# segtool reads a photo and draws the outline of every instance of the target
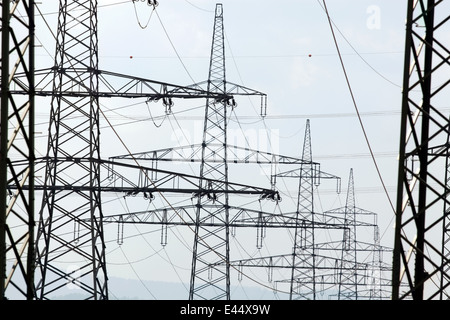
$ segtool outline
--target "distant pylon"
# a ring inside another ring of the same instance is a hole
[[[302,154],[302,163],[299,169],[289,171],[276,174],[275,177],[290,177],[298,179],[298,186],[296,216],[297,226],[295,230],[293,251],[292,256],[291,272],[289,296],[291,300],[296,299],[308,299],[315,300],[317,297],[317,282],[318,276],[316,273],[318,265],[317,260],[318,255],[315,236],[316,228],[322,228],[324,223],[316,218],[317,214],[314,208],[314,187],[320,184],[321,179],[337,179],[337,192],[340,193],[340,178],[336,176],[321,171],[319,163],[313,162],[310,120],[308,119],[306,123]],[[329,228],[333,228],[331,222]]]
[[[338,267],[339,277],[339,284],[338,299],[351,300],[358,300],[358,275],[356,271],[352,272],[346,270],[356,270],[357,260],[356,239],[356,210],[354,188],[353,169],[351,169],[349,178],[346,202],[344,213],[344,219],[347,227],[344,231],[342,242],[340,266]]]
[[[315,239],[315,234],[314,225],[315,219],[313,198],[315,175],[315,167],[312,161],[312,151],[310,125],[308,118],[306,125],[303,148],[302,159],[306,162],[300,168],[299,187],[297,205],[297,217],[311,221],[311,228],[297,228],[295,234],[291,277],[290,300],[302,295],[315,300],[316,291],[315,274],[316,270]],[[300,264],[310,266],[309,276],[312,281],[307,284],[302,284],[295,281],[299,276],[296,266]],[[306,258],[304,259],[297,259],[301,251]]]

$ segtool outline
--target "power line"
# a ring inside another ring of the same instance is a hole
[[[188,70],[186,66],[182,60],[181,57],[178,52],[166,29],[155,7],[155,11],[158,18],[166,36],[168,39],[172,47],[176,54],[184,69],[185,70],[192,81],[194,84],[195,82]]]
[[[332,20],[328,14],[326,7],[325,1],[323,1],[323,7],[320,3],[319,0],[316,0],[319,4],[325,11],[327,15],[329,21],[330,27],[331,28],[333,29],[332,25],[334,25],[343,38],[352,49],[365,64],[383,79],[395,86],[401,88],[402,86],[395,83],[386,77],[378,71],[362,57],[362,56],[354,47],[335,24]],[[338,48],[338,55],[342,61],[342,54]],[[336,43],[335,35],[334,34],[334,30],[332,30],[333,36],[334,37]],[[398,53],[404,53],[402,52],[395,52]]]
[[[359,109],[356,102],[353,92],[346,70],[340,51],[338,43],[334,33],[333,24],[327,8],[325,0],[323,0],[323,4],[328,20],[330,28],[339,58],[341,65],[344,74],[348,89],[352,99],[353,104],[355,108],[361,128],[374,164],[376,170],[383,188],[392,210],[394,214],[393,218],[396,212],[393,204],[390,198],[387,188],[385,184],[377,163],[375,156],[373,152],[367,135],[365,129],[361,116],[359,113]]]

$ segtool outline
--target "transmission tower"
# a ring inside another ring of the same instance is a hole
[[[344,207],[326,211],[327,215],[340,216],[344,219],[346,227],[339,246],[334,249],[340,256],[340,261],[336,271],[338,280],[337,300],[386,299],[385,289],[391,286],[391,281],[385,277],[386,272],[391,272],[393,269],[382,261],[382,255],[384,252],[392,254],[392,249],[380,246],[379,232],[376,213],[360,208],[356,207],[355,187],[353,173],[353,169],[350,170],[346,200]],[[358,267],[365,265],[363,268]]]
[[[358,299],[358,274],[355,272],[347,273],[341,272],[344,267],[345,261],[348,261],[350,270],[357,264],[357,250],[356,243],[357,239],[356,228],[356,210],[354,190],[353,169],[351,169],[348,185],[348,189],[344,214],[344,218],[347,223],[348,227],[344,232],[344,236],[342,241],[341,262],[339,278],[339,287],[338,298],[339,300],[343,299],[356,300]]]
[[[229,221],[228,194],[224,194],[222,199],[203,199],[199,196],[197,203],[196,222],[190,285],[189,299],[206,299],[210,296],[214,299],[230,299],[230,283],[229,266],[225,266],[225,270],[210,267],[211,262],[218,260],[229,261]],[[221,181],[226,185],[228,181],[228,167],[226,150],[223,146],[227,145],[227,103],[207,99],[206,105],[202,151],[202,160],[212,156],[219,158],[219,163],[213,164],[202,161],[200,168],[200,185],[204,184],[204,178],[213,177]],[[223,21],[223,9],[221,4],[216,5],[208,83],[208,91],[226,93]],[[217,228],[206,228],[201,224],[210,219],[219,219],[224,225]],[[207,205],[217,201],[221,203],[209,210]],[[215,148],[215,143],[219,144],[219,148]]]
[[[338,183],[338,193],[340,190],[340,178],[321,171],[317,164],[313,162],[312,155],[312,149],[310,123],[308,118],[306,125],[302,155],[302,160],[304,161],[299,170],[291,171],[277,174],[276,177],[293,177],[298,179],[299,183],[298,187],[297,208],[296,213],[297,217],[311,222],[311,228],[301,228],[300,225],[296,228],[294,238],[294,245],[292,257],[292,262],[290,295],[290,299],[304,298],[316,300],[316,260],[315,231],[316,217],[316,213],[314,207],[314,187],[319,185],[321,179],[337,179]],[[300,274],[305,277],[313,280],[304,285],[295,280],[299,278]]]
[[[345,272],[342,270],[352,270],[356,265],[358,260],[357,257],[357,248],[356,213],[357,215],[356,209],[354,189],[353,169],[351,169],[349,178],[347,195],[345,208],[343,209],[344,219],[347,224],[348,228],[345,229],[342,242],[341,257],[341,263],[339,277],[339,286],[338,299],[351,300],[358,300],[358,273],[354,272]],[[347,269],[345,264],[349,264]]]
[[[409,0],[407,12],[401,124],[398,179],[392,285],[392,298],[422,300],[427,299],[448,299],[450,279],[449,268],[449,252],[447,246],[449,238],[448,226],[449,222],[449,189],[447,172],[448,168],[448,155],[449,115],[444,113],[449,92],[448,69],[449,50],[446,37],[449,25],[449,2],[429,0],[425,2]]]
[[[8,292],[17,291],[27,299],[35,298],[34,283],[34,218],[34,114],[35,110],[34,91],[34,29],[34,1],[2,1],[1,32],[1,100],[0,187],[0,300],[8,299]],[[17,95],[12,92],[15,85],[14,77],[18,73],[25,74],[21,95]]]
[[[193,195],[198,199],[195,208],[194,239],[190,286],[189,299],[230,299],[230,283],[229,266],[221,267],[219,262],[229,261],[230,209],[239,211],[233,218],[240,219],[242,212],[250,212],[244,209],[232,208],[229,204],[228,154],[230,147],[227,143],[227,132],[228,108],[236,107],[234,99],[221,99],[220,96],[251,95],[261,95],[261,111],[265,113],[266,103],[266,94],[241,86],[226,81],[223,12],[222,4],[216,4],[208,79],[205,83],[192,84],[190,88],[200,88],[206,84],[206,91],[217,96],[206,99],[206,103],[204,120],[203,137],[201,145],[166,149],[130,155],[114,157],[114,160],[132,158],[150,160],[155,164],[161,161],[200,161],[199,190]],[[272,163],[274,155],[270,156],[251,151],[247,162],[255,161],[258,156]],[[278,196],[273,192],[264,192],[263,198],[274,199]],[[172,208],[164,208],[170,215],[177,215],[177,211]],[[186,157],[183,152],[188,150],[190,156]],[[246,223],[254,223],[255,219],[251,218]],[[210,180],[215,180],[214,185],[210,184]],[[204,189],[212,191],[205,193]],[[222,192],[213,192],[220,189]],[[180,156],[178,160],[174,155]]]
[[[75,284],[81,286],[88,294],[88,299],[108,299],[107,276],[103,232],[100,184],[100,148],[99,133],[100,127],[98,70],[97,1],[60,1],[58,23],[49,128],[49,134],[42,206],[40,214],[37,242],[37,269],[39,273],[39,280],[37,287],[39,299],[45,299],[67,284]],[[52,187],[59,185],[70,186],[77,184],[86,186],[87,191],[67,190],[56,190]],[[67,232],[70,227],[75,229],[71,237],[64,236],[61,231]],[[67,161],[76,158],[98,160],[89,162]],[[86,224],[81,220],[86,217],[92,217],[91,224]],[[73,77],[66,69],[74,71]],[[73,264],[63,265],[74,260]]]

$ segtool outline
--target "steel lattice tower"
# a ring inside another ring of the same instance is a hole
[[[34,115],[35,110],[34,93],[34,51],[35,47],[34,36],[34,1],[2,1],[1,34],[1,98],[0,187],[0,301],[8,297],[8,293],[17,290],[27,299],[35,298],[34,283],[34,199]],[[25,79],[20,85],[16,84],[14,78],[17,73],[25,74]],[[12,91],[15,85],[21,86],[22,94],[17,95]]]
[[[347,226],[345,230],[342,242],[339,278],[339,284],[338,299],[351,299],[358,300],[358,276],[357,272],[349,272],[345,270],[356,270],[357,261],[357,252],[356,243],[357,239],[356,228],[356,210],[354,190],[353,169],[351,169],[349,178],[347,195],[345,208],[344,211],[344,220]]]
[[[424,1],[409,0],[407,11],[404,71],[398,178],[395,237],[393,261],[392,299],[448,299],[450,279],[449,268],[449,255],[446,246],[449,239],[448,227],[449,223],[449,189],[447,179],[447,171],[449,123],[449,115],[443,113],[448,104],[449,84],[448,77],[450,56],[447,41],[449,22],[449,2],[432,0]]]
[[[199,195],[197,203],[196,221],[191,274],[189,299],[204,299],[212,297],[212,299],[230,299],[230,273],[228,263],[223,269],[210,265],[217,261],[229,261],[229,216],[228,193],[223,193],[220,198],[204,199]],[[202,161],[200,167],[200,185],[205,188],[205,178],[213,178],[223,182],[225,191],[227,189],[228,177],[227,150],[227,113],[228,103],[224,101],[218,101],[211,99],[207,99],[205,113],[202,149]],[[216,5],[207,90],[213,92],[226,93],[223,11],[222,4]],[[216,228],[209,228],[202,225],[205,221],[216,220],[223,222],[223,226]],[[213,157],[219,160],[215,164],[204,160]],[[204,206],[213,203],[218,203],[213,207]]]
[[[99,85],[98,74],[97,1],[60,1],[58,22],[56,51],[54,65],[53,84],[49,128],[49,135],[42,207],[40,213],[37,247],[38,299],[45,299],[64,286],[72,283],[80,286],[87,294],[87,299],[107,299],[108,295],[103,232],[100,181],[99,103],[98,99]],[[92,160],[87,162],[82,162],[75,160],[82,158]],[[87,218],[91,218],[90,223],[82,222]],[[74,184],[86,189],[73,188]],[[57,190],[55,186],[62,187]]]
[[[315,220],[313,196],[315,176],[315,166],[312,160],[312,152],[310,124],[308,119],[306,126],[303,148],[302,159],[306,162],[300,166],[299,181],[299,187],[297,205],[297,217],[311,221],[311,228],[300,228],[300,226],[295,230],[293,255],[291,279],[290,298],[292,299],[296,296],[304,295],[315,300],[316,289],[315,284],[316,261],[315,246],[315,232],[314,228]],[[298,263],[309,266],[308,276],[314,281],[305,285],[295,281],[299,276],[298,271],[295,267]],[[299,259],[300,252],[305,255],[308,259]]]
[[[294,178],[298,180],[297,206],[295,215],[297,225],[295,229],[291,268],[290,287],[289,291],[290,299],[307,299],[316,300],[318,291],[316,286],[318,279],[317,269],[320,267],[317,261],[319,255],[315,236],[316,229],[322,229],[324,225],[329,225],[329,229],[342,229],[346,226],[341,222],[335,223],[323,221],[322,217],[317,219],[317,213],[314,208],[314,188],[319,185],[322,179],[337,179],[337,192],[340,193],[340,178],[336,176],[321,171],[319,163],[313,161],[310,123],[309,118],[306,123],[302,154],[303,163],[301,164],[300,169],[292,170],[276,174],[275,177]]]

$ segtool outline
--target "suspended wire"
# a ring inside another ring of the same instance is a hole
[[[310,119],[318,118],[325,119],[353,117],[358,117],[353,113],[325,113],[321,114],[306,114],[302,115],[298,114],[284,115],[266,115],[262,121],[259,116],[245,116],[239,115],[239,122],[246,125],[261,122],[265,120],[279,120]],[[126,125],[149,120],[149,117],[139,116],[130,116],[114,111],[116,110],[136,106],[146,102],[135,103],[126,105],[113,109],[103,106],[105,108],[105,112],[110,112],[114,113],[118,116],[123,118],[133,120],[129,122],[118,124],[116,126]],[[398,113],[395,111],[381,111],[377,112],[360,112],[360,115],[365,117],[380,116],[390,116]],[[192,121],[203,120],[204,116],[177,116],[178,121]],[[197,109],[204,108],[204,105],[198,106],[178,111],[177,112],[171,111],[171,114],[179,115]],[[295,133],[287,136],[283,136],[271,130],[271,134],[276,134],[279,138],[287,139],[300,133],[303,129],[299,128]],[[257,119],[257,121],[249,123],[242,122],[242,119]],[[166,115],[153,116],[153,120],[158,120],[165,117]],[[47,122],[41,122],[36,124],[38,125],[47,124]],[[237,123],[238,121],[232,118],[229,120]],[[43,115],[37,114],[37,118]]]
[[[186,2],[197,9],[198,9],[202,11],[210,13],[214,13],[214,11],[212,10],[208,10],[200,7],[187,0],[184,1]]]
[[[345,65],[342,58],[337,40],[334,32],[333,25],[332,21],[327,8],[325,0],[323,0],[323,7],[327,16],[334,43],[339,57],[340,62],[345,78],[347,85],[358,119],[372,159],[379,178],[383,188],[385,194],[395,215],[395,209],[391,200],[379,168],[372,149],[363,123],[360,115],[359,110],[353,92],[346,70]]]
[[[106,7],[118,5],[129,3],[129,0],[127,1],[123,1],[115,3],[104,4],[102,5],[98,5],[99,8],[104,7]]]
[[[113,6],[125,4],[129,4],[129,1],[131,0],[126,0],[128,1],[123,1],[115,3],[104,4],[102,5],[98,5],[98,8],[108,7]],[[52,15],[59,14],[59,11],[55,11],[53,12],[49,12],[42,14],[45,15]],[[36,3],[36,6],[40,5],[42,3]],[[73,9],[73,11],[80,10],[82,9]]]
[[[133,236],[134,238],[138,236],[143,239],[148,246],[152,249],[154,253],[150,255],[140,259],[133,261],[129,261],[127,258],[127,265],[129,265],[146,260],[156,255],[170,264],[183,286],[186,288],[184,283],[181,278],[176,268],[187,270],[187,269],[175,265],[171,260],[166,251],[164,247],[159,250],[154,249],[153,247],[147,240],[144,236],[144,233],[141,232],[135,224],[133,224],[138,234]],[[126,198],[124,198],[125,202],[126,212],[131,213],[127,203]],[[107,254],[109,254],[118,249],[119,247],[122,251],[122,246],[120,245],[115,249]],[[165,255],[166,255],[167,259],[163,257],[159,252],[164,251]],[[125,263],[108,263],[115,265],[122,265]],[[145,232],[148,233],[160,232],[160,230],[154,230],[150,232]],[[176,234],[174,234],[180,241],[183,245],[183,241],[178,238]],[[137,272],[133,269],[133,270],[137,276]],[[169,229],[173,229],[170,226]],[[144,287],[146,285],[143,283]]]
[[[232,59],[234,64],[239,78],[241,83],[244,84],[242,77],[235,59],[234,56],[232,49],[227,36],[225,32],[224,31],[226,41],[231,54]],[[237,123],[244,137],[246,143],[249,148],[251,148],[250,144],[246,136],[239,119],[234,108],[233,107],[232,112],[233,113],[236,119],[236,123]],[[270,148],[271,151],[274,152],[271,139],[269,135],[269,131],[270,131],[263,117],[260,114],[259,118],[261,118],[263,124],[266,132],[267,138]],[[282,178],[281,181],[283,182],[284,186],[288,193],[287,195],[290,199],[294,200],[294,197],[290,194],[286,184],[285,179]],[[256,113],[258,114],[258,112],[252,101],[249,99],[251,105]],[[259,164],[259,167],[263,170],[264,170],[261,164]],[[270,183],[271,178],[266,176]],[[278,191],[282,194],[286,194],[284,192],[280,191]],[[275,172],[272,174],[276,174]],[[231,114],[230,117],[231,119]]]
[[[164,32],[170,43],[174,51],[183,67],[194,84],[195,83],[196,83],[188,70],[177,50],[166,29],[159,15],[157,9],[156,11],[156,7],[154,11],[155,11],[159,21],[162,27]]]
[[[185,283],[177,271],[175,267],[175,265],[171,260],[170,256],[169,255],[165,249],[165,246],[163,250],[166,255],[167,259],[173,268],[174,271],[177,276],[177,277],[187,292],[189,292],[189,288],[186,287]]]
[[[145,284],[143,280],[140,278],[139,274],[138,274],[133,266],[133,265],[129,260],[127,256],[121,246],[120,249],[122,253],[126,260],[127,260],[128,264],[133,271],[136,276],[140,282],[149,294],[156,300],[158,300],[157,299]]]
[[[353,46],[350,42],[343,34],[340,30],[331,19],[328,14],[326,7],[325,1],[322,2],[324,2],[323,7],[319,0],[317,0],[317,1],[327,15],[330,24],[330,28],[332,28],[331,24],[335,26],[336,29],[347,43],[363,62],[378,75],[388,82],[397,87],[402,88],[402,86],[395,83],[383,75],[378,71],[362,57],[362,56]],[[339,51],[337,56],[341,57],[342,55]]]
[[[147,2],[148,6],[152,6],[153,8],[147,21],[145,25],[141,24],[139,16],[137,10],[136,6],[136,2],[139,2],[139,0],[132,0],[134,7],[135,16],[139,26],[142,28],[140,29],[146,29],[148,26],[152,17],[153,13],[158,5],[158,2],[156,1],[148,0]],[[141,2],[145,2],[147,0],[141,0]]]
[[[247,250],[237,238],[234,238],[234,242],[236,246],[236,249],[242,258],[244,258],[244,256],[241,250],[246,254],[247,259],[257,259],[258,257],[262,257],[260,249],[255,249],[254,253],[250,254]],[[259,278],[259,276],[253,272],[252,268],[246,268],[249,269],[253,277],[258,278]],[[268,288],[272,290],[274,290],[275,289],[269,286],[265,287]],[[241,275],[242,272],[239,270],[237,275]],[[264,281],[262,280],[258,280],[262,282]],[[244,293],[246,294],[245,291],[244,289]],[[241,283],[241,281],[238,282]]]
[[[108,109],[106,106],[102,105],[105,109],[105,113],[108,112],[112,112],[116,114],[121,117],[132,120],[132,121],[127,122],[118,124],[115,124],[115,127],[132,124],[149,120],[149,118],[147,117],[140,118],[127,116],[116,112],[113,110],[134,106],[140,104],[142,104],[142,101],[141,103],[133,104],[122,107],[120,107],[116,109]],[[187,112],[201,108],[204,108],[204,104],[200,106],[194,107],[176,112],[171,111],[170,113],[171,115],[175,115]],[[157,120],[161,118],[166,118],[167,114],[160,116],[155,116],[154,115],[153,120]],[[106,127],[102,127],[100,128],[104,128]],[[110,126],[105,126],[108,127]]]
[[[143,234],[138,228],[135,223],[133,225],[138,233],[138,234],[151,249],[162,259],[167,262],[173,267],[178,276],[178,274],[175,268],[175,267],[180,269],[189,270],[180,266],[175,265],[170,259],[171,258],[166,259],[161,255],[160,254],[161,251],[164,251],[167,256],[167,253],[164,246],[159,250],[155,250],[153,247],[147,240],[143,235]],[[154,232],[160,232],[160,230],[154,230]],[[176,236],[179,241],[180,239],[175,235],[177,234],[174,234],[175,238]],[[183,244],[183,241],[181,241],[179,242]],[[190,248],[186,247],[187,248],[190,250]],[[172,228],[172,226],[169,227]]]
[[[180,130],[183,135],[184,139],[189,143],[192,143],[186,136],[183,129],[179,124],[174,115],[172,113],[172,115],[176,122]],[[175,130],[173,126],[169,116],[169,123],[174,133],[175,131]],[[192,173],[195,174],[194,168],[193,168],[191,164],[189,164],[189,167]],[[181,145],[180,140],[179,140],[177,135],[175,135],[176,139],[177,139],[178,145]]]
[[[43,13],[41,11],[39,7],[39,5],[37,5],[35,6],[38,11],[38,12],[45,24],[48,29],[52,35],[55,40],[56,40],[56,36],[48,23],[48,22],[45,18]],[[53,58],[52,54],[50,53],[44,45],[38,38],[36,35],[34,36],[38,39],[42,46],[49,56]]]
[[[146,100],[146,104],[148,112],[153,123],[156,128],[160,128],[164,122],[167,118],[167,114],[166,113],[164,117],[163,115],[163,118],[159,124],[156,123],[154,117],[152,115],[148,100]]]

